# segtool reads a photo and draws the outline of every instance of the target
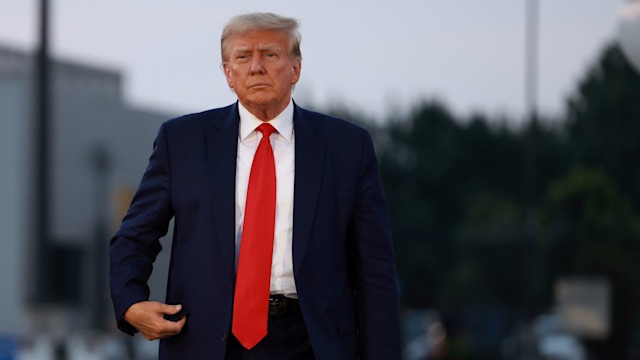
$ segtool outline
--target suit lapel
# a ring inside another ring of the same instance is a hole
[[[208,155],[208,167],[211,186],[213,217],[218,236],[220,249],[228,269],[235,269],[235,184],[237,144],[239,127],[239,118],[237,104],[228,107],[228,111],[215,119],[214,124],[209,130],[206,136]]]
[[[294,193],[293,236],[293,258],[294,272],[297,272],[304,256],[315,214],[315,210],[321,184],[326,146],[326,140],[322,135],[319,124],[315,120],[312,114],[295,105],[294,116],[295,146],[295,170]]]

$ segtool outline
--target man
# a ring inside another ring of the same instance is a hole
[[[222,65],[229,86],[238,96],[237,104],[171,120],[161,125],[147,169],[129,210],[110,245],[110,285],[118,326],[130,335],[139,330],[148,340],[160,338],[160,359],[400,359],[399,311],[395,268],[389,220],[372,141],[366,131],[343,120],[305,110],[294,104],[290,95],[302,72],[298,21],[268,13],[252,13],[231,18],[221,37]],[[149,291],[147,281],[160,246],[159,238],[166,234],[171,217],[175,222],[166,304],[148,301]]]

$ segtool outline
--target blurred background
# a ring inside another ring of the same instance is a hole
[[[380,2],[328,0],[318,4],[284,0],[271,5],[249,0],[223,4],[200,0],[167,1],[0,0],[0,355],[0,359],[157,359],[157,342],[122,335],[116,330],[107,290],[107,247],[143,172],[159,125],[172,117],[235,102],[220,69],[219,35],[229,17],[246,11],[272,11],[301,20],[303,71],[293,97],[303,106],[347,118],[368,128],[374,138],[391,212],[401,290],[404,359],[554,359],[599,360],[640,359],[640,77],[640,0],[514,0],[443,2],[403,0]],[[152,298],[163,301],[170,242],[165,239],[150,282]]]

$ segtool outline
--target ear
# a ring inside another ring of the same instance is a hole
[[[294,85],[299,81],[301,72],[302,63],[300,58],[296,58],[293,60],[292,67],[292,78],[291,82],[293,86]]]
[[[222,66],[228,85],[231,88],[233,88],[233,78],[231,69],[227,62],[223,62]]]

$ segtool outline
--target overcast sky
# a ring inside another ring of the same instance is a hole
[[[198,111],[227,104],[235,100],[235,95],[228,90],[220,66],[219,39],[222,27],[232,15],[250,11],[269,11],[298,18],[301,22],[303,65],[302,78],[293,95],[299,103],[319,107],[338,102],[381,120],[397,109],[406,109],[421,99],[439,97],[457,114],[466,115],[474,111],[506,115],[518,120],[525,114],[524,76],[525,0],[394,0],[254,1],[172,0],[52,0],[51,48],[55,55],[68,59],[98,64],[123,71],[126,77],[125,90],[128,99],[136,105],[179,113]],[[563,108],[565,99],[608,42],[616,39],[621,0],[540,0],[539,107],[543,113],[558,114]],[[37,0],[0,0],[0,42],[31,50],[36,42]]]

